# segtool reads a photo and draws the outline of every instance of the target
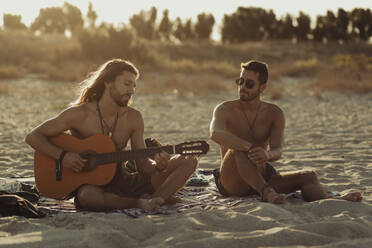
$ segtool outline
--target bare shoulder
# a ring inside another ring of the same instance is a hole
[[[121,115],[125,116],[126,119],[135,127],[139,126],[143,126],[143,117],[140,111],[132,107],[127,106],[122,112]]]
[[[275,119],[280,118],[284,118],[284,113],[280,107],[274,104],[266,102],[264,102],[265,106],[266,109],[268,114],[272,116],[274,116]]]
[[[60,119],[72,124],[72,126],[79,125],[90,116],[96,114],[94,113],[95,109],[92,103],[88,103],[84,104],[75,106],[71,106],[62,111],[58,117]]]
[[[234,101],[226,101],[224,102],[223,102],[219,104],[215,107],[214,112],[223,113],[229,113],[234,107]]]
[[[88,104],[82,104],[84,105],[72,106],[71,106],[65,109],[61,112],[60,116],[68,118],[85,118],[89,110],[86,105]]]
[[[71,107],[67,107],[61,111],[59,115],[62,116],[70,116],[78,114],[79,110],[80,110],[80,106],[69,106]]]
[[[132,119],[132,118],[136,119],[138,118],[142,118],[142,115],[140,111],[132,107],[129,107],[129,106],[125,108],[121,113],[121,115],[126,115],[130,118]]]

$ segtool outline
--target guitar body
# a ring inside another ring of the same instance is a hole
[[[81,172],[75,172],[69,169],[62,167],[62,180],[58,181],[56,179],[56,160],[40,152],[35,151],[34,158],[34,170],[36,186],[42,195],[56,199],[62,199],[75,190],[80,186],[84,184],[99,185],[104,185],[109,183],[115,175],[116,167],[116,163],[106,164],[102,166],[98,166],[94,170]],[[112,140],[107,135],[97,135],[84,139],[79,139],[64,133],[49,139],[55,145],[67,151],[80,153],[91,150],[97,153],[104,153],[115,152],[115,146]]]

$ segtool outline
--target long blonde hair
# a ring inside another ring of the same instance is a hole
[[[139,76],[139,70],[130,62],[126,60],[118,59],[113,59],[106,62],[102,65],[95,71],[89,74],[89,76],[85,80],[81,82],[79,89],[80,89],[80,94],[77,100],[70,104],[76,106],[86,103],[95,101],[99,101],[103,94],[104,90],[104,83],[114,81],[118,75],[125,71],[133,73],[136,77],[137,80]]]

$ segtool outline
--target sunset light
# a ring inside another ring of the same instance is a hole
[[[171,248],[175,247],[246,248],[294,247],[315,248],[347,247],[372,248],[372,0],[79,0],[0,0],[0,247],[107,248]]]

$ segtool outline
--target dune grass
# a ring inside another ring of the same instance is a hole
[[[9,86],[5,84],[0,84],[0,95],[8,95],[9,93]]]
[[[353,92],[361,94],[366,93],[372,92],[372,57],[369,57],[363,54],[353,55],[355,56],[350,55],[340,54],[331,57],[329,63],[324,65],[316,71],[315,81],[309,86],[314,88],[342,92]]]
[[[140,80],[138,84],[137,94],[174,94],[180,97],[184,97],[188,95],[206,96],[209,95],[218,94],[230,89],[228,87],[232,84],[222,77],[217,75],[207,74],[201,74],[195,73],[191,74],[179,73],[174,73],[170,72],[159,75],[153,72],[144,75]]]
[[[358,93],[371,92],[372,58],[372,45],[363,43],[347,44],[293,43],[289,41],[278,41],[252,42],[240,44],[222,44],[210,42],[187,42],[183,44],[176,44],[133,40],[136,45],[127,56],[117,56],[133,61],[139,68],[147,86],[141,91],[164,93],[177,92],[182,95],[188,92],[195,95],[221,91],[225,90],[226,82],[234,80],[240,74],[240,63],[253,59],[269,63],[269,81],[275,81],[285,77],[314,78],[312,86],[323,90],[352,91]],[[14,79],[25,76],[29,73],[36,74],[45,79],[52,81],[80,82],[87,74],[109,58],[104,54],[93,59],[86,57],[86,51],[82,51],[81,45],[77,37],[67,38],[61,35],[46,35],[38,36],[28,32],[12,32],[0,30],[0,79]],[[271,97],[276,98],[281,97],[280,89]],[[93,52],[99,55],[99,51]]]
[[[24,75],[24,71],[20,68],[14,65],[0,65],[0,80],[15,79],[17,79],[23,76]]]

